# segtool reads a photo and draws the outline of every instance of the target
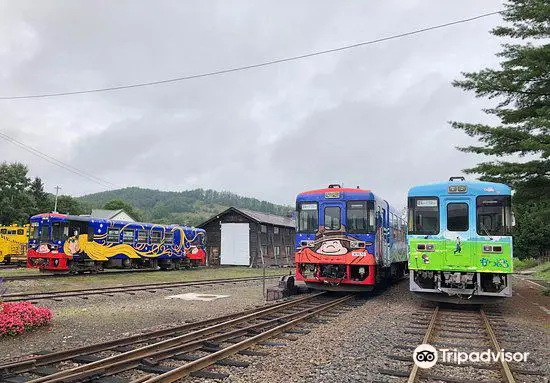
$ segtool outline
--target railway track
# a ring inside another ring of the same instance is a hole
[[[108,271],[103,271],[99,273],[93,274],[88,273],[82,274],[74,274],[64,273],[50,274],[46,273],[42,274],[24,275],[9,276],[3,277],[4,281],[14,281],[35,280],[57,278],[65,278],[84,277],[92,275],[95,277],[99,277],[108,276],[114,274],[120,274],[143,273],[149,273],[164,272],[164,270],[139,269],[135,269],[113,270],[112,269]]]
[[[213,370],[214,365],[220,366],[246,367],[249,363],[241,357],[265,357],[267,352],[257,349],[268,346],[284,346],[285,336],[309,333],[302,325],[324,315],[330,317],[350,308],[354,295],[336,296],[321,292],[283,302],[217,318],[182,325],[169,329],[151,332],[65,351],[33,356],[23,360],[0,365],[0,381],[11,383],[29,382],[40,383],[95,381],[107,381],[112,383],[171,382],[178,381],[188,376],[222,379],[229,377],[227,373]],[[277,342],[268,341],[280,337]]]
[[[24,292],[3,294],[3,302],[21,301],[24,300],[33,302],[46,299],[59,300],[70,297],[81,297],[86,298],[93,295],[105,295],[109,296],[117,293],[134,294],[139,291],[147,291],[153,293],[159,290],[169,290],[175,288],[193,286],[200,286],[217,284],[238,283],[243,282],[263,280],[265,277],[249,277],[207,280],[180,282],[169,282],[146,284],[129,285],[110,287],[83,289],[79,289],[47,292],[41,293],[28,293]],[[277,276],[266,276],[265,279],[281,278],[281,274]]]
[[[482,383],[516,382],[515,374],[528,375],[545,375],[541,372],[513,367],[503,358],[498,358],[490,362],[477,361],[471,362],[464,360],[459,364],[455,352],[485,352],[490,349],[494,354],[503,351],[495,334],[506,332],[507,326],[502,316],[497,313],[488,314],[483,309],[478,307],[471,309],[447,309],[438,305],[433,309],[423,309],[413,314],[413,318],[408,328],[405,332],[408,338],[412,337],[417,339],[417,344],[399,345],[394,348],[395,353],[388,356],[392,364],[407,364],[401,369],[379,369],[380,374],[396,377],[406,378],[407,383],[422,382],[438,382],[463,383],[476,381]],[[439,350],[437,362],[433,367],[424,369],[413,363],[413,352],[418,344],[429,344]],[[449,358],[441,358],[443,348],[448,350]],[[519,350],[505,350],[513,353]]]

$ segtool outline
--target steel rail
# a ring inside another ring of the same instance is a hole
[[[58,362],[72,359],[75,357],[91,354],[137,343],[141,343],[182,332],[190,330],[196,330],[197,327],[206,326],[224,321],[270,308],[279,307],[287,302],[277,303],[236,313],[204,320],[196,322],[192,322],[177,326],[165,329],[148,332],[127,337],[85,346],[47,354],[35,356],[10,363],[0,364],[0,379],[3,375],[10,374],[28,372],[37,367],[52,364]],[[302,297],[292,301],[301,301],[310,297]]]
[[[34,300],[70,297],[88,295],[96,295],[101,294],[140,291],[154,289],[166,289],[185,286],[198,286],[202,285],[252,281],[263,280],[262,276],[257,277],[247,277],[193,281],[171,282],[166,282],[150,284],[144,284],[94,288],[70,290],[56,291],[40,293],[16,293],[6,294],[2,297],[4,302],[19,301],[23,299]],[[266,276],[267,279],[279,278],[283,275],[275,275],[273,276]]]
[[[237,353],[257,343],[277,335],[323,311],[325,311],[346,301],[354,297],[354,295],[349,295],[323,305],[306,314],[255,336],[216,352],[174,369],[170,371],[146,380],[141,380],[142,383],[167,383],[176,381],[185,377],[194,372],[198,371],[219,361]]]
[[[439,311],[439,306],[436,306],[436,307],[432,316],[427,330],[422,342],[422,344],[427,344],[435,328],[435,326],[437,319]],[[414,363],[413,362],[413,367],[409,376],[408,379],[407,383],[413,383],[417,380],[418,370],[419,366]]]
[[[495,334],[489,321],[483,309],[479,309],[478,313],[480,314],[487,334],[490,342],[497,352],[501,350]],[[436,306],[425,334],[422,343],[424,344],[428,343],[436,326],[439,310],[439,306]],[[515,380],[508,364],[503,358],[498,358],[500,359],[502,375],[506,383],[515,383]],[[414,383],[418,380],[419,367],[413,362],[413,367],[409,375],[407,383]],[[479,316],[470,315],[472,316],[467,315],[462,318],[462,322],[455,322],[457,323],[468,322],[473,323],[475,318],[479,319]]]
[[[27,383],[54,382],[69,381],[69,377],[81,376],[84,374],[89,375],[98,370],[104,369],[109,366],[118,366],[118,362],[126,363],[130,360],[140,360],[160,351],[164,351],[172,346],[183,345],[187,342],[193,341],[210,334],[220,331],[229,326],[238,324],[248,320],[258,318],[283,308],[295,305],[301,302],[315,298],[325,294],[326,293],[322,292],[306,297],[297,299],[283,303],[275,307],[271,307],[239,317],[182,335],[177,336],[172,338],[109,357],[90,363],[58,372],[53,374],[28,381]]]
[[[489,321],[483,309],[479,309],[488,334],[491,342],[496,351],[499,352],[501,349],[495,334]],[[506,383],[515,383],[515,380],[508,364],[502,356],[500,359],[499,357],[501,363],[502,373]]]

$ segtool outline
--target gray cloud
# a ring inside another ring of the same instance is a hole
[[[0,101],[0,129],[13,136],[60,159],[123,187],[133,185],[171,190],[199,187],[221,189],[290,204],[298,192],[336,182],[370,188],[400,206],[407,190],[413,184],[442,180],[479,160],[454,150],[454,146],[468,144],[471,139],[447,126],[447,120],[488,121],[480,110],[486,103],[451,87],[450,82],[462,72],[495,65],[499,42],[487,32],[500,21],[497,16],[441,30],[345,52],[255,70],[155,87],[39,100]],[[231,67],[377,38],[499,9],[501,1],[443,2],[439,1],[335,2],[324,1],[282,2],[235,1],[122,1],[112,2],[36,1],[0,2],[0,95],[66,91],[161,79]],[[6,142],[0,141],[3,160],[28,162],[32,174],[42,177],[50,189],[60,183],[66,192],[78,195],[104,190],[100,186],[51,165]]]

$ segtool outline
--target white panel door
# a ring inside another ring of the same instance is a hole
[[[249,266],[250,261],[249,240],[249,223],[221,223],[221,240],[220,263],[223,265],[242,265]]]

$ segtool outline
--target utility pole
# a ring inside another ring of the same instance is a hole
[[[59,186],[57,186],[55,187],[56,191],[55,198],[54,208],[54,212],[57,212],[57,205],[59,190],[62,188]]]

